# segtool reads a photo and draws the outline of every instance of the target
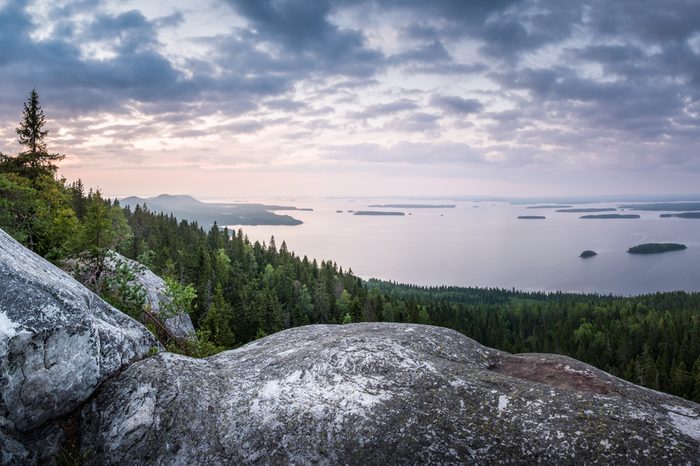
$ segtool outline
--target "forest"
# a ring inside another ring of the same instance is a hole
[[[293,326],[322,323],[342,324],[362,321],[406,322],[447,326],[488,346],[512,352],[552,352],[574,357],[632,382],[700,402],[700,293],[673,292],[626,298],[609,296],[556,293],[527,293],[514,290],[448,287],[427,288],[372,280],[365,281],[331,260],[318,261],[289,251],[284,241],[251,242],[240,228],[236,232],[216,225],[206,228],[197,223],[150,211],[146,205],[122,207],[117,200],[104,199],[99,190],[87,189],[80,180],[70,181],[57,176],[58,164],[64,156],[47,151],[45,117],[35,90],[27,100],[17,132],[22,151],[15,155],[0,154],[0,227],[32,250],[61,267],[77,262],[83,265],[77,276],[91,289],[123,311],[140,319],[144,305],[143,292],[130,284],[130,271],[114,278],[105,274],[105,262],[112,250],[136,260],[166,279],[176,305],[173,312],[188,312],[198,332],[190,348],[169,348],[195,356],[206,356]]]

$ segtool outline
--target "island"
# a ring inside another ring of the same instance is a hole
[[[376,204],[374,205],[370,205],[367,207],[376,208],[391,208],[418,209],[422,208],[429,209],[456,208],[456,204]]]
[[[683,250],[687,249],[687,246],[683,244],[673,243],[647,243],[635,246],[628,249],[627,252],[631,254],[651,254],[660,253]]]
[[[700,211],[700,202],[658,202],[660,203],[636,204],[628,204],[618,206],[621,208],[640,211],[673,211],[677,212],[688,211]]]
[[[597,254],[597,252],[590,250],[584,250],[579,256],[580,258],[584,258],[584,259],[596,256]]]
[[[357,211],[352,215],[369,216],[403,216],[406,214],[402,212],[390,211]]]
[[[336,213],[343,213],[343,211],[341,210],[336,210]]]
[[[570,205],[535,205],[526,207],[528,209],[558,209],[571,208],[574,206]]]
[[[581,213],[604,212],[612,212],[618,210],[615,208],[572,208],[568,209],[559,209],[555,212],[572,213]]]
[[[599,214],[597,215],[586,215],[579,217],[582,219],[639,219],[641,215],[633,214]]]
[[[519,216],[516,218],[521,219],[529,220],[542,219],[546,219],[546,217],[545,216],[529,215],[525,215],[523,216]]]
[[[689,219],[700,219],[700,212],[682,212],[684,213],[670,214],[668,213],[659,215],[662,218],[668,218],[673,217]]]

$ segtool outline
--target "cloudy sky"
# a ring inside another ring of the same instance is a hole
[[[326,195],[512,195],[700,193],[700,4],[695,0],[236,0],[42,1],[0,0],[0,152],[17,153],[14,130],[21,115],[21,103],[35,85],[49,120],[49,149],[67,155],[60,172],[70,179],[80,178],[110,195],[189,193],[205,198]]]

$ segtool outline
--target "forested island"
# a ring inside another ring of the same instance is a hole
[[[659,203],[631,204],[619,205],[619,207],[625,209],[643,211],[673,211],[677,212],[688,211],[700,211],[700,202],[660,202]]]
[[[186,343],[164,342],[170,350],[197,357],[210,355],[288,328],[317,323],[382,322],[409,322],[450,327],[488,346],[512,352],[549,352],[572,356],[632,382],[700,402],[700,294],[680,292],[654,294],[627,298],[584,294],[524,292],[498,289],[446,287],[426,288],[371,280],[365,281],[331,260],[318,260],[291,252],[284,241],[251,242],[242,229],[233,231],[215,224],[205,229],[200,223],[157,212],[137,203],[133,208],[103,197],[99,190],[87,189],[79,179],[71,183],[57,176],[57,164],[63,156],[48,152],[44,141],[43,116],[33,95],[19,129],[40,136],[32,140],[20,138],[23,150],[17,155],[0,155],[0,228],[38,254],[65,269],[78,262],[85,268],[79,275],[87,287],[130,316],[141,320],[146,305],[145,290],[134,282],[135,271],[121,264],[112,276],[105,273],[111,250],[135,260],[166,280],[173,315],[189,315],[198,334]],[[685,249],[684,245],[641,245],[629,250],[633,252]]]
[[[614,208],[571,208],[569,209],[559,209],[555,212],[568,213],[577,213],[608,212],[612,212],[618,210]]]
[[[637,219],[641,218],[640,215],[634,214],[600,214],[596,215],[585,215],[578,218],[585,219]]]
[[[593,257],[597,255],[597,252],[590,250],[584,250],[579,256],[580,258],[584,258],[584,259]]]
[[[546,219],[546,217],[544,216],[529,215],[525,215],[523,216],[519,216],[516,218],[520,219],[531,220],[542,219]]]
[[[668,218],[672,217],[688,219],[700,219],[700,212],[682,212],[684,213],[671,214],[665,213],[667,214],[662,214],[661,213],[660,218]]]
[[[454,208],[457,206],[454,204],[377,204],[373,205],[369,205],[368,207],[373,208],[393,208],[416,209],[435,209]]]
[[[683,244],[673,243],[646,243],[629,248],[627,252],[631,254],[648,254],[663,253],[667,252],[683,250],[687,249],[687,246]]]
[[[536,205],[532,206],[528,206],[525,208],[530,209],[558,209],[571,208],[574,206],[570,205]]]
[[[365,216],[404,216],[405,214],[406,213],[394,211],[356,211],[355,210],[354,215]]]

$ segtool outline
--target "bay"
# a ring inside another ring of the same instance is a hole
[[[639,212],[641,219],[579,219],[582,214],[557,212],[553,209],[528,210],[526,206],[500,202],[439,201],[443,203],[456,204],[455,208],[425,209],[410,208],[374,209],[402,211],[405,216],[355,216],[347,210],[373,210],[368,205],[410,203],[394,199],[263,199],[255,201],[311,207],[314,211],[292,213],[305,223],[298,226],[241,226],[252,241],[267,241],[274,234],[278,248],[284,240],[289,248],[298,255],[320,260],[332,260],[345,269],[351,268],[357,276],[423,285],[444,285],[490,287],[535,291],[560,291],[628,295],[677,290],[700,291],[700,219],[659,218],[660,212]],[[687,244],[688,250],[654,255],[631,255],[626,252],[629,247],[646,242],[674,242]],[[577,204],[577,208],[603,208],[617,206],[609,203]],[[599,255],[583,260],[577,256],[585,249],[595,250]],[[547,218],[543,220],[517,219],[534,212]],[[412,204],[436,204],[435,200],[421,202],[411,200]]]

